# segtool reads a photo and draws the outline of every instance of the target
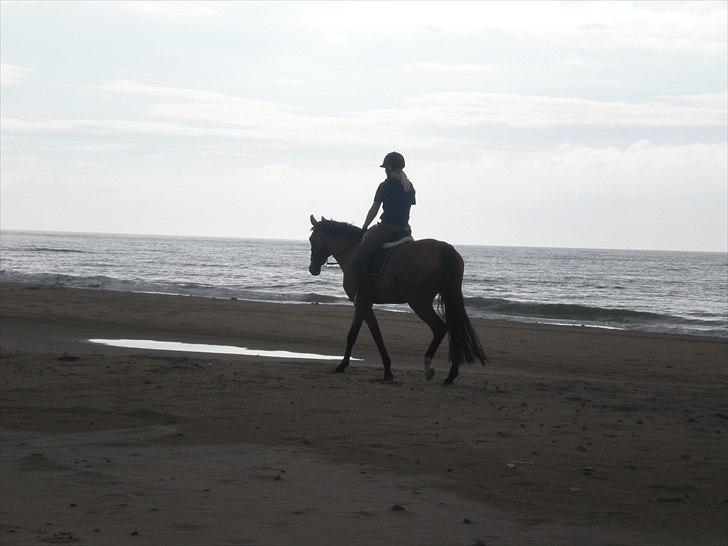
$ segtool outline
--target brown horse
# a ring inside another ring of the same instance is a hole
[[[431,361],[445,334],[449,335],[449,360],[452,366],[444,383],[449,384],[457,377],[460,364],[478,359],[483,365],[487,360],[476,333],[467,317],[462,293],[463,263],[462,257],[450,244],[432,239],[424,239],[402,245],[392,250],[383,273],[373,280],[373,303],[407,303],[413,310],[432,330],[433,338],[424,356],[425,376],[428,381],[435,375]],[[350,224],[323,219],[317,222],[312,214],[310,220],[312,224],[310,274],[319,275],[329,256],[333,256],[344,272],[343,287],[350,300],[354,300],[357,289],[357,276],[352,261],[363,235],[363,230]],[[392,380],[391,360],[386,350],[373,309],[362,310],[356,309],[347,338],[346,352],[336,372],[344,372],[349,363],[352,350],[363,321],[367,323],[382,358],[385,380]],[[433,310],[433,300],[439,293],[445,321]]]

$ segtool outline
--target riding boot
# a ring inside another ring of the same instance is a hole
[[[355,306],[359,309],[363,311],[371,309],[373,303],[372,284],[365,264],[361,262],[356,262],[354,265],[354,269],[357,274],[357,284],[358,288],[355,298]]]

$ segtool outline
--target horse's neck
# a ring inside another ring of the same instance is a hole
[[[353,258],[359,246],[357,240],[350,240],[342,238],[339,238],[332,242],[331,248],[333,257],[339,264],[343,271],[353,270]]]
[[[354,257],[360,245],[358,240],[337,240],[336,248],[333,250],[334,256],[342,271],[343,275],[343,287],[349,298],[353,300],[358,286],[357,277],[355,273],[353,265]]]

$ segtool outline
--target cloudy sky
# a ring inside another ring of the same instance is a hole
[[[306,239],[310,213],[361,224],[383,174],[377,165],[391,149],[404,154],[419,197],[411,218],[416,238],[433,237],[463,244],[709,250],[727,249],[727,3],[345,3],[132,3],[24,3],[2,2],[0,9],[1,115],[0,227],[26,229]]]

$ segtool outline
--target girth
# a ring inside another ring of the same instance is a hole
[[[414,241],[408,229],[404,233],[400,233],[396,239],[387,243],[386,243],[369,258],[366,263],[368,273],[370,277],[378,277],[383,273],[389,257],[393,250],[400,246]]]

